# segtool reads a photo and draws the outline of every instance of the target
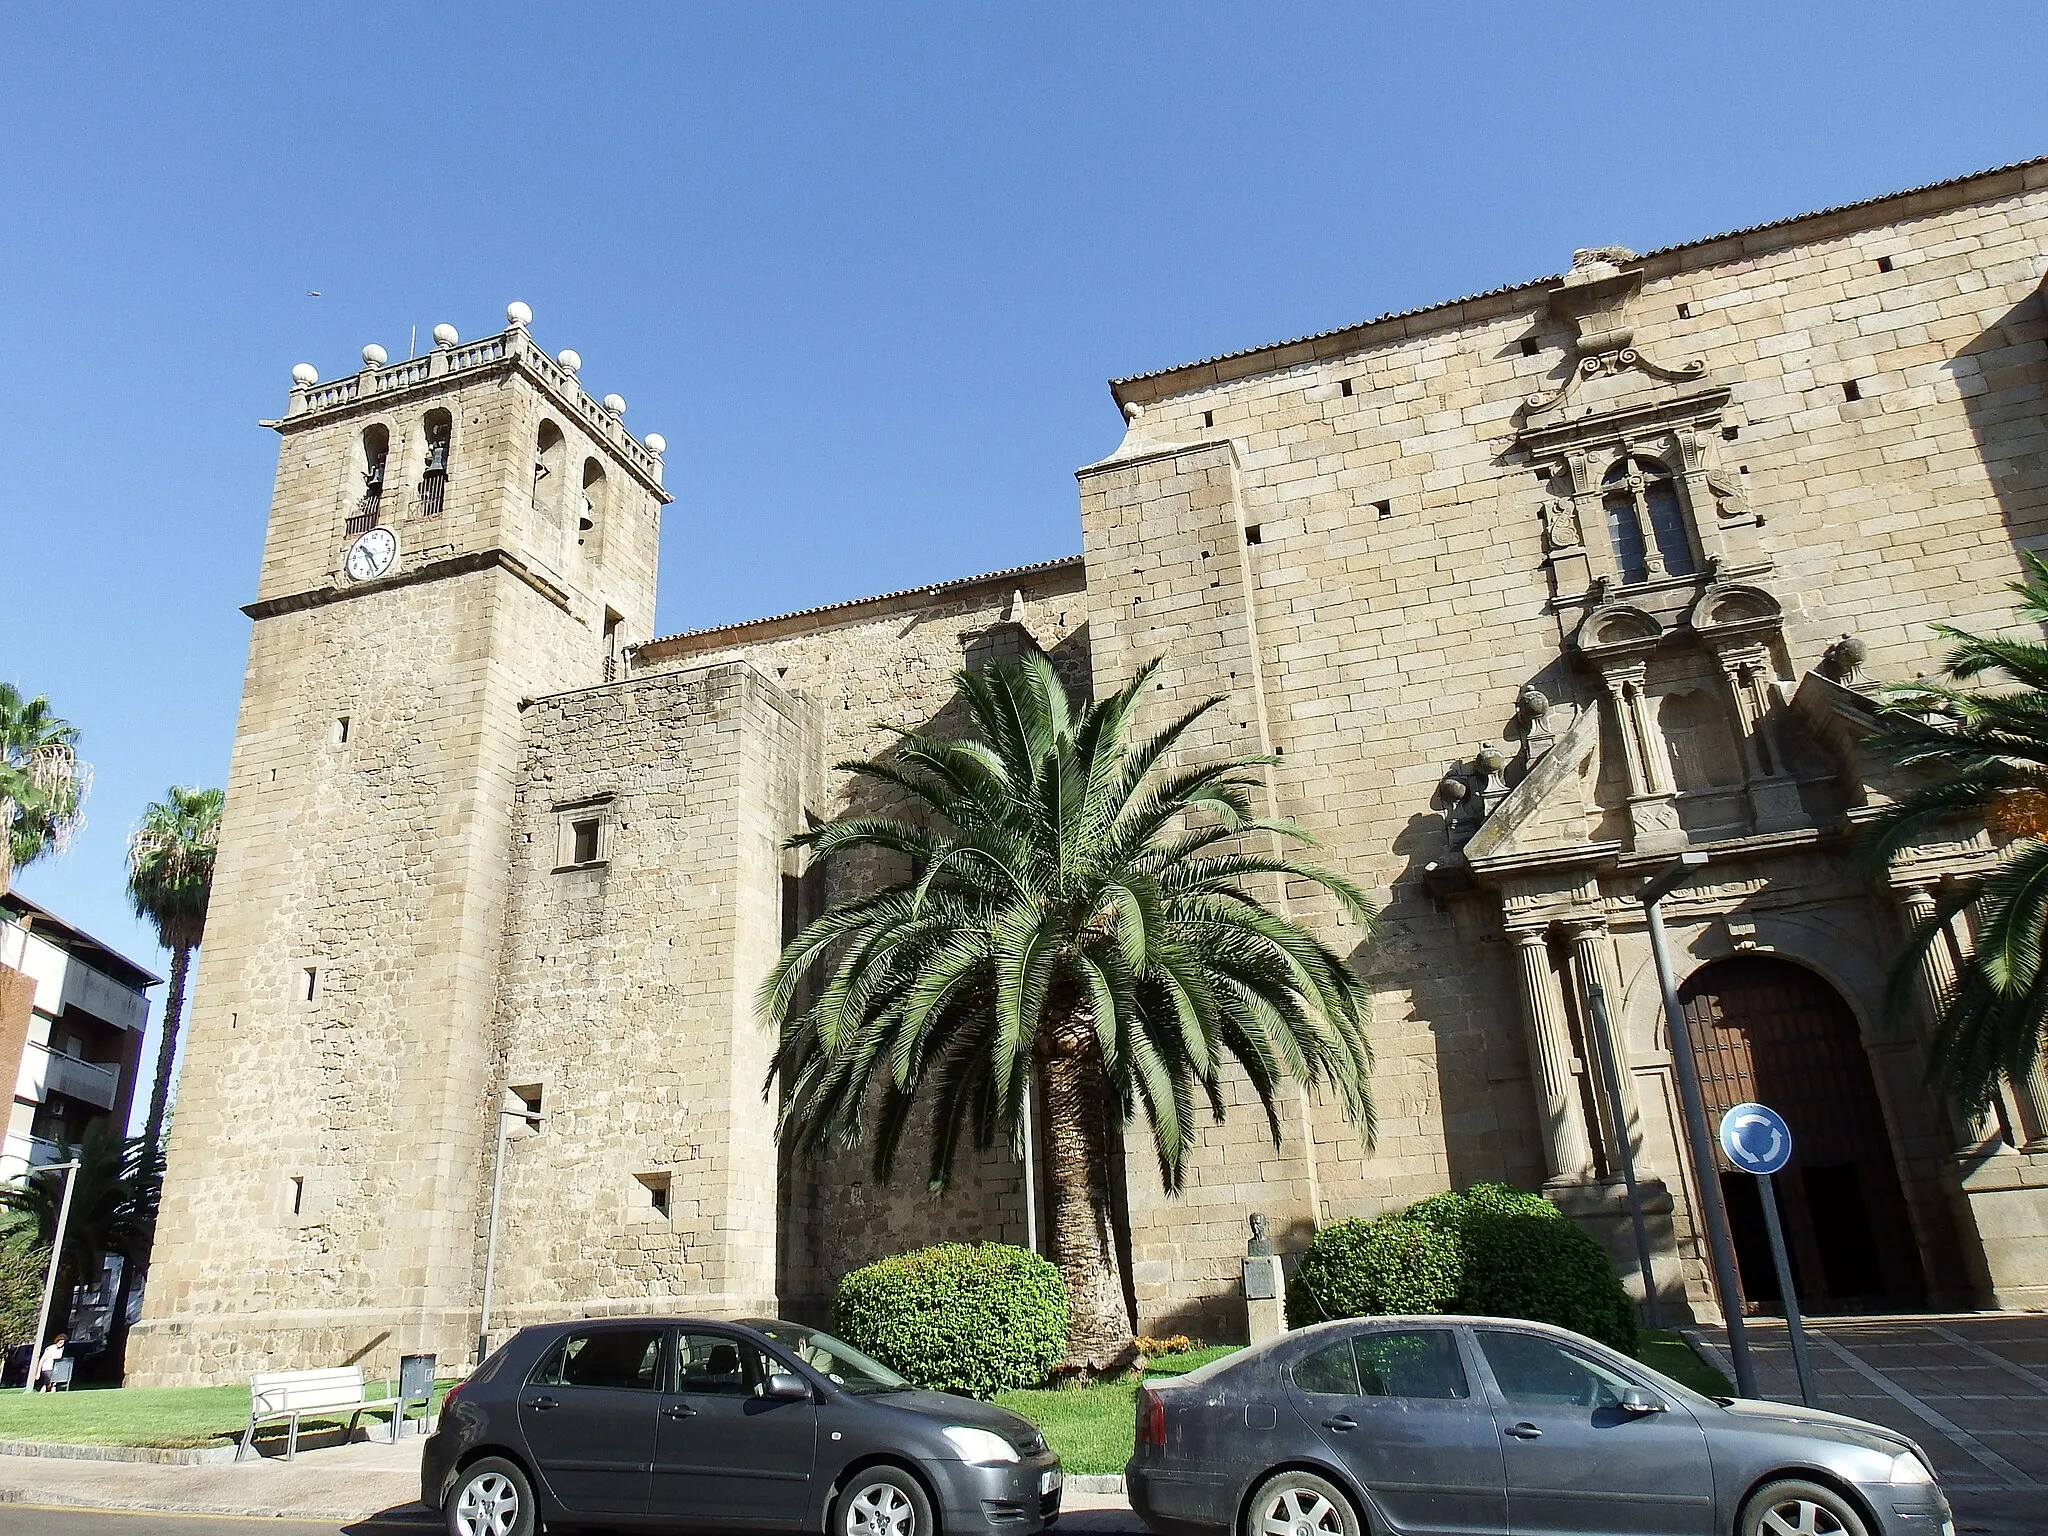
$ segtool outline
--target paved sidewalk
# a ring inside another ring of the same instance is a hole
[[[301,1449],[294,1462],[268,1457],[237,1462],[179,1466],[0,1455],[0,1507],[13,1503],[350,1521],[385,1512],[429,1518],[417,1501],[421,1436],[407,1435],[395,1446],[379,1439],[324,1449]]]
[[[1911,1436],[1927,1451],[1952,1498],[1961,1531],[2048,1533],[2048,1314],[1980,1313],[1808,1320],[1809,1356],[1816,1376],[1817,1406],[1884,1424]],[[1796,1376],[1782,1319],[1749,1319],[1747,1331],[1763,1397],[1798,1402]],[[1702,1329],[1697,1331],[1723,1354],[1717,1362],[1730,1377],[1723,1329]]]

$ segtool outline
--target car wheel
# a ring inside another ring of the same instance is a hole
[[[1260,1485],[1246,1509],[1241,1536],[1364,1536],[1361,1517],[1348,1496],[1331,1481],[1309,1472],[1291,1471],[1276,1475]]]
[[[1745,1504],[1737,1524],[1738,1536],[1871,1536],[1866,1521],[1853,1504],[1828,1487],[1800,1479],[1780,1479],[1758,1489]]]
[[[831,1536],[936,1536],[936,1524],[929,1499],[916,1477],[894,1466],[880,1465],[860,1470],[850,1477],[835,1506]]]
[[[534,1536],[537,1524],[533,1490],[521,1468],[508,1460],[491,1456],[472,1463],[459,1474],[444,1505],[449,1536]]]

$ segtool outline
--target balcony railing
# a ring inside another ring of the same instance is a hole
[[[21,1088],[28,1088],[31,1102],[46,1102],[51,1094],[61,1094],[104,1110],[110,1110],[116,1102],[120,1080],[119,1066],[82,1061],[37,1042],[29,1042],[29,1049],[24,1055]]]
[[[447,481],[446,469],[428,471],[419,484],[419,509],[421,517],[438,517],[442,513]]]
[[[346,536],[353,538],[379,525],[381,506],[381,489],[368,492],[361,498],[357,512],[346,520]]]

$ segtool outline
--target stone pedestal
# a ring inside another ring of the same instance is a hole
[[[1285,1313],[1285,1284],[1281,1261],[1277,1255],[1244,1258],[1242,1285],[1246,1308],[1248,1344],[1254,1345],[1288,1331]]]

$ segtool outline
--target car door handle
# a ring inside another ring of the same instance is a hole
[[[696,1415],[697,1410],[690,1406],[683,1404],[674,1404],[666,1407],[662,1410],[663,1416],[672,1419],[685,1419]]]
[[[1324,1427],[1336,1431],[1349,1431],[1358,1427],[1357,1420],[1348,1414],[1340,1414],[1322,1421]]]
[[[1515,1438],[1529,1440],[1541,1438],[1543,1431],[1533,1424],[1523,1421],[1506,1428],[1502,1433]]]
[[[559,1406],[558,1400],[548,1396],[541,1396],[527,1401],[526,1406],[533,1409],[541,1411],[551,1410]]]

